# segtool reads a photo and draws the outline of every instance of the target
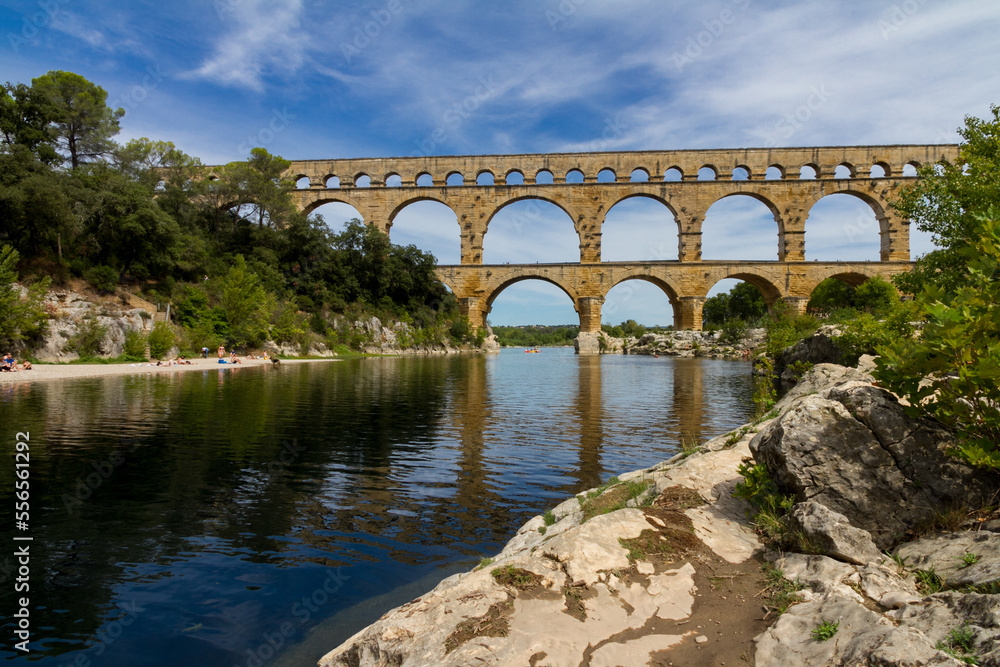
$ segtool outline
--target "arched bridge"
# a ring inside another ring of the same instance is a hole
[[[760,288],[769,304],[780,298],[802,311],[816,285],[829,276],[857,284],[874,275],[888,276],[910,269],[909,224],[890,205],[903,186],[913,182],[915,167],[957,157],[957,145],[833,146],[829,147],[383,158],[293,161],[286,174],[303,186],[293,192],[299,210],[310,211],[329,202],[349,203],[369,223],[389,232],[396,215],[412,202],[430,200],[445,204],[456,213],[461,241],[461,265],[441,266],[437,270],[475,326],[484,326],[493,301],[509,285],[525,279],[541,279],[557,285],[570,296],[579,315],[582,333],[600,330],[600,309],[608,290],[625,280],[642,279],[661,287],[672,303],[676,328],[701,329],[701,309],[709,289],[722,278],[741,278]],[[570,216],[579,239],[579,264],[483,265],[483,241],[492,219],[504,207],[524,199],[540,199],[556,205]],[[879,224],[880,262],[806,262],[805,223],[810,210],[821,198],[836,193],[852,195],[871,207]],[[748,195],[762,202],[774,216],[778,241],[775,261],[702,261],[701,254],[702,221],[714,202],[733,195]],[[601,262],[601,234],[606,214],[616,203],[637,196],[661,201],[674,216],[678,229],[678,261]]]

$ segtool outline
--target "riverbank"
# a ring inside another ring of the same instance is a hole
[[[78,378],[131,375],[168,375],[197,370],[216,370],[225,371],[274,366],[271,360],[257,359],[241,359],[239,364],[219,364],[217,359],[209,358],[192,359],[190,365],[159,365],[155,362],[111,364],[36,364],[29,370],[25,371],[0,373],[0,385]],[[281,365],[337,361],[336,359],[290,359],[280,360]]]
[[[820,363],[780,401],[770,419],[735,430],[656,466],[624,475],[613,483],[575,496],[525,524],[499,554],[472,571],[448,577],[427,594],[388,613],[320,659],[321,667],[400,665],[570,665],[666,664],[958,665],[947,653],[978,656],[981,665],[1000,665],[1000,513],[995,509],[997,479],[963,467],[945,453],[955,442],[935,424],[907,418],[892,395],[874,386],[871,376],[856,369]],[[745,501],[734,497],[742,463],[752,459],[765,467],[790,498],[782,522],[794,539],[781,554],[762,542]],[[967,511],[944,526],[933,518],[944,508],[964,506]],[[957,649],[953,645],[957,631],[970,637]],[[893,561],[884,552],[904,553]]]

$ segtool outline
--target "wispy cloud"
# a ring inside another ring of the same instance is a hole
[[[302,18],[304,11],[302,0],[246,0],[231,4],[218,14],[225,34],[215,43],[212,54],[195,70],[187,76],[207,79],[226,86],[243,87],[260,93],[264,90],[266,76],[277,74],[293,74],[305,63],[310,41],[310,31],[303,28]]]

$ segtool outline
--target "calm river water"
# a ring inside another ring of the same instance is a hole
[[[74,380],[1,388],[4,464],[0,469],[3,535],[13,534],[14,436],[19,430],[31,433],[30,593],[31,598],[31,665],[200,666],[307,665],[390,608],[420,595],[442,578],[498,551],[522,523],[576,493],[615,475],[672,457],[681,441],[714,436],[745,422],[751,412],[748,362],[619,356],[577,357],[571,349],[544,349],[540,355],[505,349],[500,355],[441,358],[379,358],[278,367]],[[5,618],[1,657],[14,662],[30,661],[12,649],[16,566],[9,536],[0,556],[0,607]]]

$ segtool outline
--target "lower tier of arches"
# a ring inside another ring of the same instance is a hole
[[[760,289],[769,308],[780,299],[787,303],[794,312],[804,313],[813,290],[824,280],[833,277],[857,286],[874,275],[886,278],[911,269],[913,262],[746,262],[712,261],[691,262],[664,261],[660,262],[623,262],[543,264],[463,265],[438,266],[438,277],[455,293],[464,314],[475,328],[485,327],[493,302],[509,286],[525,280],[541,280],[557,286],[570,298],[579,317],[581,332],[598,332],[601,326],[601,309],[609,290],[628,280],[642,280],[654,284],[667,295],[673,310],[675,329],[701,330],[702,324],[702,308],[710,290],[719,281],[732,278],[745,281]]]

